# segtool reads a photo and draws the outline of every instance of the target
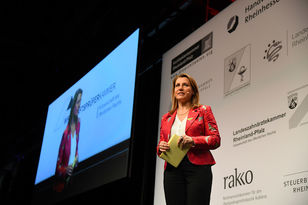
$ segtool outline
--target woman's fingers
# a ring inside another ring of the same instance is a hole
[[[170,148],[167,142],[163,141],[162,141],[159,146],[161,152],[164,152],[170,149]]]
[[[192,145],[193,143],[193,141],[191,137],[184,135],[185,136],[181,136],[178,142],[178,146],[182,149],[186,147],[188,145]]]
[[[181,136],[178,141],[178,145],[179,147],[182,143],[183,145],[184,139],[184,138],[185,137]]]

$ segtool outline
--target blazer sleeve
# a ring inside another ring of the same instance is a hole
[[[201,111],[201,115],[203,116],[204,122],[205,132],[205,136],[199,136],[193,137],[194,142],[196,146],[196,148],[207,149],[211,150],[216,149],[220,146],[221,139],[220,136],[217,124],[213,114],[212,110],[210,106],[202,106]]]
[[[77,140],[76,149],[75,158],[77,158],[77,161],[75,163],[75,167],[78,165],[79,161],[79,151],[78,153],[79,147],[78,149],[79,145],[79,140],[80,126],[80,118],[78,118],[78,121],[76,129],[77,136],[75,137],[77,137],[76,140]]]
[[[163,128],[167,122],[166,123],[167,119],[168,113],[164,115],[161,120],[160,131],[160,137],[156,150],[157,148],[157,154],[159,157],[161,153],[159,149],[159,145],[161,141],[165,141],[167,142],[169,141],[168,136],[164,136],[163,129]]]
[[[58,176],[65,176],[66,171],[66,167],[64,166],[63,165],[64,152],[66,140],[65,137],[66,139],[65,131],[62,136],[61,143],[59,147],[57,162],[56,169],[56,173],[54,173]]]

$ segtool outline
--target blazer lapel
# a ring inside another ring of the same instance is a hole
[[[167,127],[168,133],[168,137],[170,140],[171,129],[175,119],[177,111],[175,111],[167,120]]]
[[[185,132],[186,132],[197,118],[199,114],[198,110],[196,109],[192,110],[190,110],[187,118],[186,127]]]

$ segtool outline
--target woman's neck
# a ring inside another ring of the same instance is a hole
[[[178,105],[178,112],[182,113],[185,112],[186,112],[191,109],[192,106],[190,102],[183,103],[179,102]]]

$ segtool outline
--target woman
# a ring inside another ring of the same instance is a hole
[[[162,117],[160,132],[160,140],[157,147],[157,153],[160,157],[161,152],[168,152],[169,148],[168,143],[169,137],[175,134],[181,136],[178,142],[178,146],[183,147],[188,146],[192,146],[177,168],[165,162],[164,181],[164,187],[166,202],[167,205],[204,205],[209,204],[212,184],[212,175],[211,166],[216,163],[210,151],[220,146],[220,137],[217,125],[210,106],[199,104],[199,93],[196,81],[192,77],[184,73],[175,77],[173,81],[172,92],[172,109]]]
[[[74,97],[69,104],[68,109],[71,109],[67,126],[62,136],[61,145],[60,143],[59,149],[56,168],[56,179],[55,190],[59,192],[63,190],[64,186],[68,183],[74,169],[77,165],[78,161],[78,144],[79,140],[80,122],[78,115],[80,107],[82,94],[82,90],[78,89],[75,93]]]

